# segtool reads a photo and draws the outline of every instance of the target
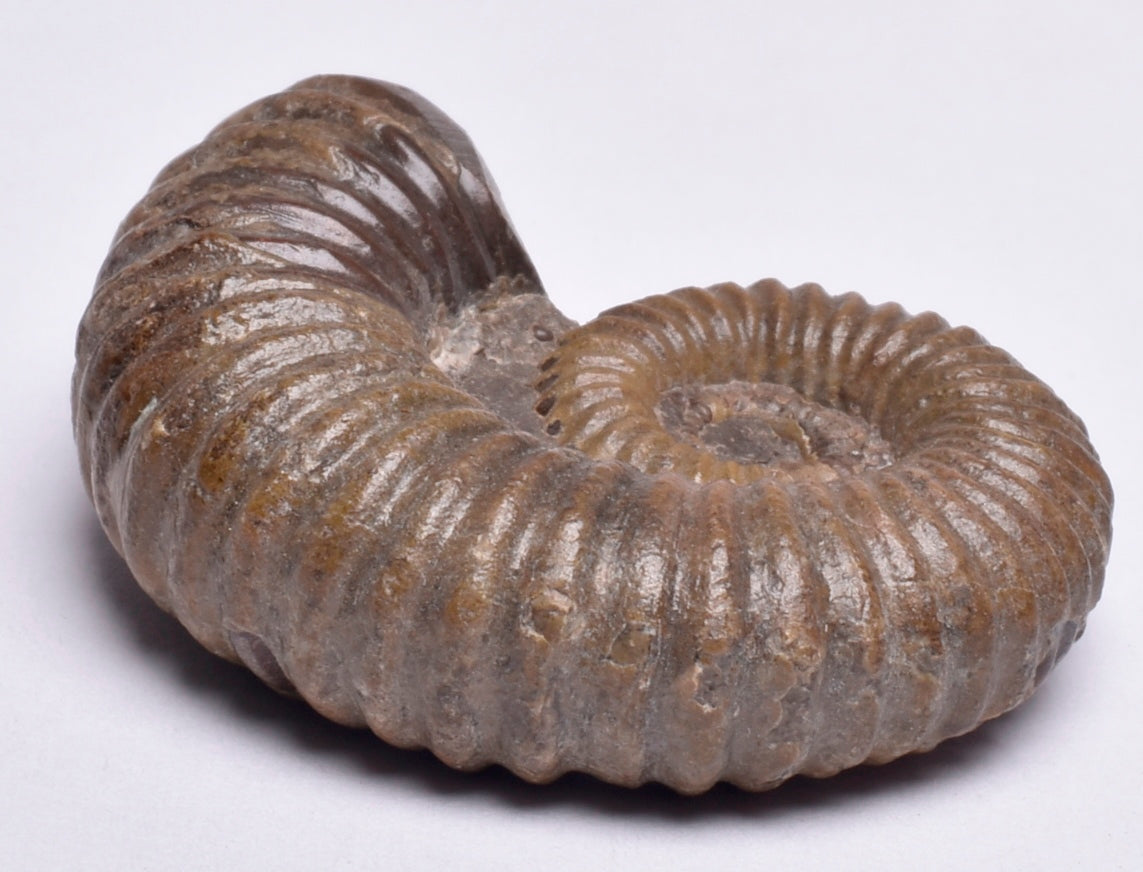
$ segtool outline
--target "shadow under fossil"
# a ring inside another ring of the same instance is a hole
[[[205,696],[227,716],[251,721],[287,739],[303,754],[329,755],[378,779],[398,779],[423,790],[452,795],[477,794],[517,808],[572,806],[601,813],[660,818],[679,821],[715,815],[778,816],[844,804],[892,792],[906,792],[945,778],[964,768],[990,765],[1003,744],[1002,735],[1019,729],[1019,722],[1036,707],[1036,699],[964,736],[947,741],[931,752],[906,756],[883,766],[859,766],[824,780],[799,776],[766,793],[750,793],[723,783],[699,796],[682,796],[659,784],[650,784],[634,790],[606,784],[586,775],[571,773],[548,785],[528,784],[497,765],[475,773],[454,771],[427,752],[392,748],[365,730],[349,728],[327,721],[299,700],[279,696],[244,668],[222,660],[201,647],[175,619],[158,608],[135,583],[127,566],[109,544],[93,515],[88,511],[85,531],[93,578],[115,619],[125,627],[123,636],[138,654],[185,684],[188,692]]]

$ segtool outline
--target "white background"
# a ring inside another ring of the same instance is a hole
[[[373,2],[9,3],[0,15],[2,331],[0,358],[0,868],[11,870],[364,869],[1138,869],[1143,861],[1143,721],[1140,464],[1143,244],[1143,6],[1138,0],[901,2],[509,3]],[[752,796],[726,787],[686,800],[661,789],[617,790],[577,776],[536,788],[496,770],[470,776],[328,723],[200,650],[140,593],[99,532],[80,485],[67,403],[74,331],[114,228],[160,167],[237,107],[315,72],[353,72],[411,85],[467,128],[494,173],[514,221],[557,303],[581,320],[614,303],[683,285],[774,276],[934,311],[977,328],[1043,378],[1085,419],[1117,490],[1116,537],[1104,597],[1081,640],[1028,706],[928,755]]]

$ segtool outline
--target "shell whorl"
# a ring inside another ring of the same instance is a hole
[[[773,281],[688,289],[619,307],[578,328],[551,306],[468,137],[435,107],[403,88],[349,77],[316,77],[240,111],[165,169],[119,230],[78,333],[72,408],[84,477],[104,529],[146,591],[207,646],[342,723],[368,726],[392,744],[428,747],[449,764],[469,769],[497,762],[536,782],[576,769],[628,786],[654,780],[691,793],[724,779],[752,789],[929,748],[1021,703],[1078,634],[1099,594],[1110,539],[1111,489],[1080,420],[1042,383],[972,330],[808,286],[790,290]]]

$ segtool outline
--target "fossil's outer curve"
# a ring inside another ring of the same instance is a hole
[[[398,86],[334,76],[313,78],[240,111],[165,169],[119,230],[78,333],[73,396],[75,433],[86,483],[104,529],[144,589],[207,646],[343,724],[367,725],[391,744],[428,747],[450,765],[470,769],[496,762],[535,782],[575,769],[627,786],[654,780],[694,793],[723,778],[752,790],[929,748],[1021,703],[1077,635],[1099,594],[1110,536],[1111,489],[1081,423],[1048,388],[973,331],[808,285],[790,291],[775,281],[685,290],[623,306],[578,329],[550,305],[469,139],[434,106]]]

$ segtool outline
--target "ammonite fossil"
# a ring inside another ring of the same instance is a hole
[[[426,746],[449,765],[467,769],[498,763],[535,782],[577,769],[625,786],[656,780],[683,792],[703,791],[719,779],[764,790],[799,772],[817,776],[931,747],[1021,703],[1078,635],[1100,591],[1110,538],[1111,489],[1080,420],[1041,382],[971,329],[807,285],[790,290],[774,281],[683,290],[616,308],[578,328],[551,306],[469,139],[434,106],[403,88],[357,78],[318,76],[238,112],[166,168],[120,228],[78,333],[73,418],[84,477],[104,529],[144,589],[214,653],[244,663],[274,689],[298,694],[329,719],[368,727],[396,746]]]

